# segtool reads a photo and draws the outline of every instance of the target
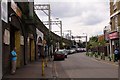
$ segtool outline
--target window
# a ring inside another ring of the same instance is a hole
[[[115,30],[117,30],[118,24],[118,15],[116,15],[114,19],[115,19]]]

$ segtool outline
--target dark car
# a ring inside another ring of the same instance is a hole
[[[54,55],[54,60],[64,60],[65,59],[65,55],[64,50],[59,50],[55,52]]]

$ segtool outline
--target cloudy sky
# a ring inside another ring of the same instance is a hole
[[[34,0],[35,4],[45,4],[49,3],[51,8],[51,19],[54,21],[56,21],[56,17],[57,18],[62,21],[63,31],[65,34],[68,32],[65,33],[65,29],[66,30],[72,30],[72,35],[75,36],[79,36],[86,35],[82,33],[86,33],[89,37],[96,35],[99,35],[103,33],[103,30],[106,25],[108,25],[109,21],[109,0],[103,0],[105,1],[99,0],[56,0],[58,1],[54,0]],[[44,21],[48,20],[48,17],[41,11],[36,11],[37,14],[42,21]],[[52,31],[59,31],[59,27],[55,25],[53,26],[52,24]],[[59,34],[58,32],[57,34]]]

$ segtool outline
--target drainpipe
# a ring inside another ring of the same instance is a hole
[[[110,56],[110,60],[111,62],[112,52],[112,40],[109,40],[110,46],[110,53],[109,58]]]

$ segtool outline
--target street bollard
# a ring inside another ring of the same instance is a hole
[[[111,58],[109,54],[108,58],[110,62],[111,60]]]
[[[113,56],[113,60],[115,63],[115,54],[111,55]]]
[[[44,76],[45,75],[44,70],[44,59],[42,57],[42,76]]]

